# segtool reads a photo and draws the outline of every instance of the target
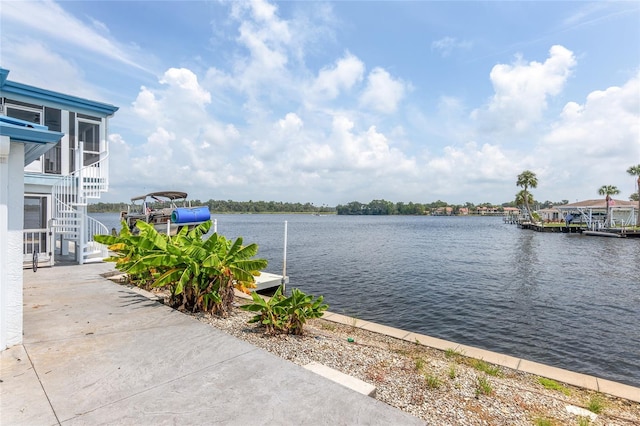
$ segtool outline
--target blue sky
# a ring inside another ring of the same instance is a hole
[[[101,201],[124,201],[141,193],[166,189],[186,190],[192,199],[272,200],[334,205],[382,198],[394,202],[508,202],[517,194],[516,176],[526,168],[536,173],[540,184],[532,192],[539,202],[599,198],[597,191],[601,185],[617,185],[624,200],[635,190],[634,179],[625,172],[628,167],[640,163],[640,2],[442,2],[410,1],[274,2],[124,1],[2,2],[0,6],[0,66],[10,70],[9,79],[120,106],[110,123],[111,190]]]

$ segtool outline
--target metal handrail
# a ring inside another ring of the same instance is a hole
[[[100,167],[108,158],[108,151],[102,151],[98,161],[60,178],[53,186],[54,210],[54,226],[59,233],[66,233],[72,235],[80,247],[80,261],[83,262],[85,253],[99,251],[103,258],[109,256],[107,247],[94,241],[92,236],[102,234],[108,234],[109,232],[106,226],[77,208],[79,206],[86,206],[87,198],[99,198],[101,193],[108,189],[108,178],[103,176]],[[78,161],[82,161],[82,145],[79,150]],[[87,229],[82,229],[84,223]]]

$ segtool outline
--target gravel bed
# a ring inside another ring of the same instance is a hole
[[[193,314],[201,321],[301,366],[315,361],[376,386],[376,398],[424,420],[426,424],[445,425],[640,425],[640,404],[568,385],[559,390],[547,389],[539,383],[537,376],[487,364],[493,375],[479,370],[473,360],[451,351],[445,352],[350,326],[319,319],[308,322],[303,336],[283,335],[269,336],[257,325],[247,323],[253,314],[236,309],[230,317],[224,318],[203,314]],[[601,398],[604,408],[594,419],[570,413],[567,409],[568,405],[586,408],[593,397]]]

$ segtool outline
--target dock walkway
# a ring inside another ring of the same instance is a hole
[[[24,342],[1,352],[0,373],[0,425],[154,424],[296,425],[393,424],[423,424],[420,420],[404,412],[341,385],[149,299],[129,288],[113,283],[100,275],[113,270],[113,264],[98,263],[38,269],[37,273],[24,270]]]

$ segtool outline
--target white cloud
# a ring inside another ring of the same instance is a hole
[[[180,95],[186,97],[189,101],[193,101],[200,106],[203,106],[211,102],[211,97],[209,93],[198,84],[197,76],[190,70],[183,68],[178,69],[172,68],[165,72],[164,76],[160,81],[161,84],[166,84],[170,86],[179,88],[179,91],[173,92],[172,95]]]
[[[396,111],[401,100],[403,99],[407,89],[406,85],[401,80],[395,79],[384,69],[377,67],[368,75],[367,81],[367,85],[360,99],[360,104],[379,112],[389,114]]]
[[[459,40],[456,38],[447,36],[440,39],[432,42],[431,46],[432,50],[439,51],[442,57],[448,57],[454,50],[459,49],[467,50],[472,49],[473,43],[469,41]]]
[[[427,202],[439,198],[452,202],[506,202],[516,193],[515,176],[525,169],[533,169],[541,179],[535,198],[568,198],[567,192],[579,196],[573,182],[588,188],[625,181],[625,169],[640,158],[640,123],[638,76],[617,87],[594,91],[592,86],[573,85],[585,72],[570,80],[578,64],[572,51],[560,45],[551,47],[548,54],[530,61],[518,56],[512,63],[483,65],[485,61],[474,60],[485,77],[452,82],[447,87],[439,66],[423,71],[419,62],[402,63],[400,57],[390,56],[384,62],[394,64],[393,71],[368,63],[369,48],[354,37],[361,28],[334,15],[331,4],[279,3],[256,1],[208,4],[210,8],[231,8],[230,20],[218,19],[210,23],[221,42],[213,51],[199,50],[198,43],[206,44],[212,35],[185,31],[184,37],[195,35],[181,58],[172,51],[159,77],[150,82],[137,71],[123,80],[120,72],[100,74],[95,78],[124,100],[110,127],[112,187],[108,199],[121,200],[154,189],[186,189],[194,198],[263,199],[336,203],[381,198],[403,201]],[[117,40],[124,35],[109,27],[110,16],[75,17],[64,11],[65,3],[39,2],[2,2],[2,56],[17,81],[99,100],[84,80],[93,73],[85,59],[129,70],[147,61],[135,55],[142,51],[130,46],[146,45],[136,30],[125,33],[133,40]],[[445,37],[431,42],[431,51],[444,57],[477,47],[461,38]],[[593,21],[595,14],[584,10],[558,25],[567,27]],[[414,81],[394,71],[411,69],[413,79],[429,74],[431,80],[418,82],[419,96],[413,96]],[[473,99],[486,83],[493,84],[493,93],[484,102]],[[596,57],[590,49],[576,43],[571,46],[587,58]],[[564,99],[568,82],[572,93],[583,93],[583,98]],[[437,61],[439,65],[453,66],[456,61]],[[38,23],[24,15],[43,16]],[[561,114],[555,110],[560,102],[566,104]],[[6,30],[21,25],[23,32]]]
[[[140,69],[146,68],[137,62],[134,56],[130,54],[115,41],[95,31],[94,26],[95,22],[91,21],[91,25],[87,25],[68,13],[61,7],[53,1],[9,1],[3,3],[0,9],[4,30],[7,31],[7,26],[17,24],[23,27],[29,28],[34,32],[45,34],[49,40],[57,40],[70,45],[78,47],[86,51],[93,52],[103,57]],[[98,30],[103,33],[109,33],[102,27]],[[7,47],[3,44],[3,50]]]
[[[2,65],[10,64],[10,78],[25,84],[29,84],[38,87],[46,87],[50,90],[68,93],[92,99],[97,99],[101,96],[87,84],[78,84],[84,80],[83,72],[73,62],[52,50],[43,42],[30,38],[18,38],[2,34]],[[46,69],[47,73],[42,73],[42,69]]]
[[[558,95],[562,90],[576,63],[575,57],[571,51],[559,45],[551,46],[547,60],[543,63],[533,61],[527,64],[519,57],[513,65],[499,64],[491,69],[490,77],[495,93],[487,105],[472,112],[472,118],[476,120],[481,129],[485,129],[491,132],[509,131],[524,132],[541,119],[543,113],[547,107],[547,99],[552,96]]]
[[[322,97],[328,99],[334,99],[339,96],[342,91],[348,91],[356,84],[362,81],[365,67],[361,60],[350,54],[346,54],[343,58],[339,59],[332,67],[327,67],[320,70],[316,79],[312,84],[308,94],[315,97]]]
[[[554,183],[566,179],[571,182],[580,181],[588,191],[581,195],[585,198],[597,198],[597,188],[604,184],[624,185],[624,170],[640,160],[640,75],[635,75],[622,86],[593,91],[587,97],[584,103],[570,102],[566,104],[561,114],[541,141],[536,153],[541,159],[540,163],[558,173],[547,178]],[[588,188],[594,191],[590,194]]]

